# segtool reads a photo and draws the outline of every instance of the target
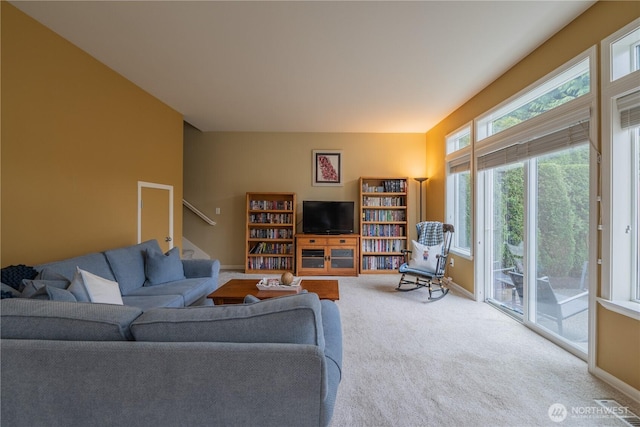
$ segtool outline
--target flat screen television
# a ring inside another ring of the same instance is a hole
[[[303,233],[312,234],[350,234],[354,232],[354,201],[303,201],[303,214],[302,223]]]

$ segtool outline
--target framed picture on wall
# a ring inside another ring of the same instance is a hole
[[[342,169],[342,150],[312,150],[312,161],[313,169],[312,184],[315,186],[343,186]]]

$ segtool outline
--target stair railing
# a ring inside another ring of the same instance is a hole
[[[190,203],[184,199],[182,201],[184,206],[186,207],[198,216],[208,224],[212,226],[216,226],[216,222],[212,220],[205,214],[198,209]]]

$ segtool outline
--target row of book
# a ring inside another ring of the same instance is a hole
[[[293,270],[293,257],[248,257],[248,269],[257,270]]]
[[[251,228],[249,231],[249,237],[252,238],[278,239],[293,239],[293,229],[289,228]]]
[[[249,214],[249,222],[256,224],[292,224],[292,214],[287,214],[265,213],[261,213],[257,214]]]
[[[386,180],[382,181],[381,185],[371,185],[367,182],[363,182],[362,189],[363,193],[378,192],[407,192],[407,180],[401,180],[397,179],[395,180]]]
[[[383,237],[396,237],[405,236],[405,227],[401,225],[395,224],[363,224],[361,232],[362,236]]]
[[[405,261],[404,256],[363,256],[362,263],[362,270],[397,270]]]
[[[368,209],[367,209],[363,209],[362,219],[365,221],[406,221],[406,212],[403,210]]]
[[[292,250],[293,246],[292,244],[280,243],[275,243],[259,242],[252,247],[249,252],[251,254],[291,254],[294,252]]]
[[[362,202],[363,206],[406,206],[406,201],[405,197],[396,196],[390,197],[378,197],[364,196]]]
[[[362,239],[362,250],[364,253],[369,252],[399,252],[405,248],[405,239]]]
[[[255,200],[251,200],[249,203],[250,210],[293,210],[293,201],[284,201],[280,200],[276,201],[265,200],[263,201]]]

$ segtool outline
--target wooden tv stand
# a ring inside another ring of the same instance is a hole
[[[296,275],[300,276],[315,275],[333,275],[358,276],[359,249],[359,234],[341,234],[337,235],[319,234],[298,234],[295,236],[296,242]]]

